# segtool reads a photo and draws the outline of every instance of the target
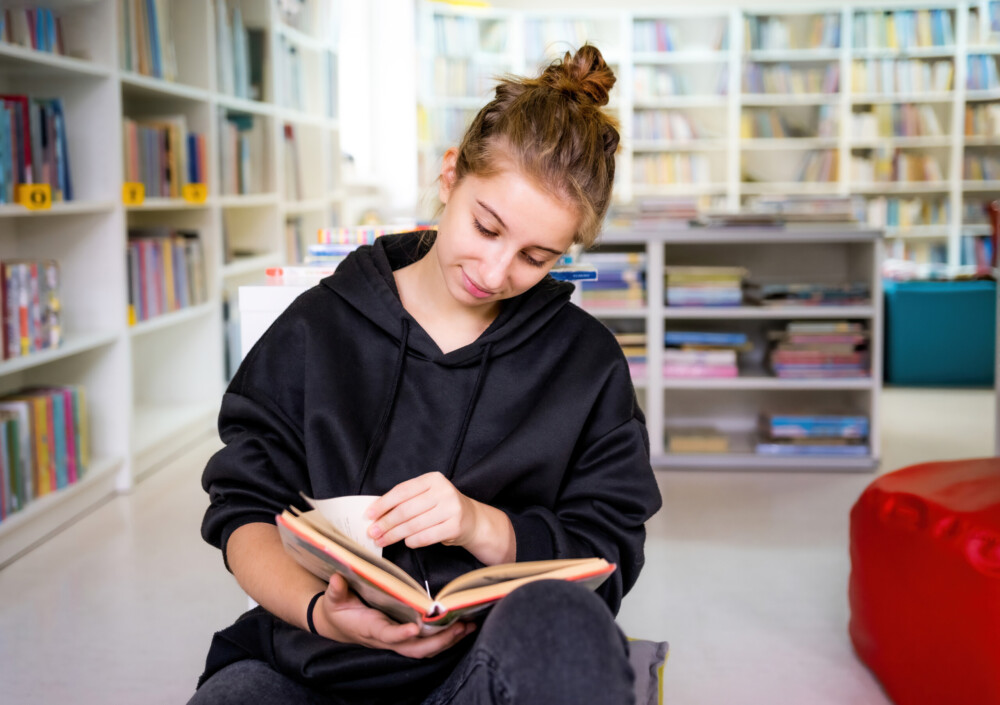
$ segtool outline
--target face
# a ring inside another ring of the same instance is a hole
[[[456,185],[454,172],[455,152],[450,150],[445,156],[439,195],[445,206],[438,228],[438,234],[434,248],[447,288],[454,298],[465,305],[476,307],[489,306],[527,291],[545,276],[572,243],[579,224],[579,216],[573,207],[544,191],[512,168],[487,178],[468,175]]]

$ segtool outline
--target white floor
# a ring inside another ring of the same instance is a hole
[[[872,474],[726,473],[664,472],[658,474],[665,508],[650,522],[646,570],[623,606],[619,621],[629,635],[670,640],[673,649],[666,670],[665,701],[671,705],[733,704],[888,705],[880,687],[854,657],[847,636],[848,512]],[[245,597],[224,568],[218,552],[200,541],[199,525],[206,498],[199,486],[200,471],[219,441],[207,440],[140,484],[131,495],[117,497],[0,572],[0,703],[99,704],[184,703],[193,691],[212,632],[230,623],[245,605]],[[896,389],[883,395],[883,472],[925,460],[992,455],[994,409],[992,392]]]

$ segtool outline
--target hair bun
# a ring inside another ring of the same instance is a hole
[[[540,78],[545,84],[572,97],[580,103],[601,106],[608,105],[610,91],[616,81],[615,75],[607,64],[598,48],[589,44],[585,44],[573,54],[566,52],[562,60],[557,60],[545,69]]]

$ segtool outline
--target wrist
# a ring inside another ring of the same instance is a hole
[[[466,548],[471,553],[484,564],[491,565],[512,562],[516,559],[516,542],[512,524],[506,513],[489,505],[475,502],[477,515],[473,539]]]
[[[307,628],[311,633],[319,635],[320,633],[317,625],[317,621],[323,618],[324,611],[321,604],[326,591],[320,591],[313,596],[307,606],[306,611],[306,624]]]

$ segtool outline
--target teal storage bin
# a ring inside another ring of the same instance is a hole
[[[996,281],[886,281],[884,285],[885,298],[884,381],[891,384],[919,386],[990,386],[994,385],[996,333]]]

